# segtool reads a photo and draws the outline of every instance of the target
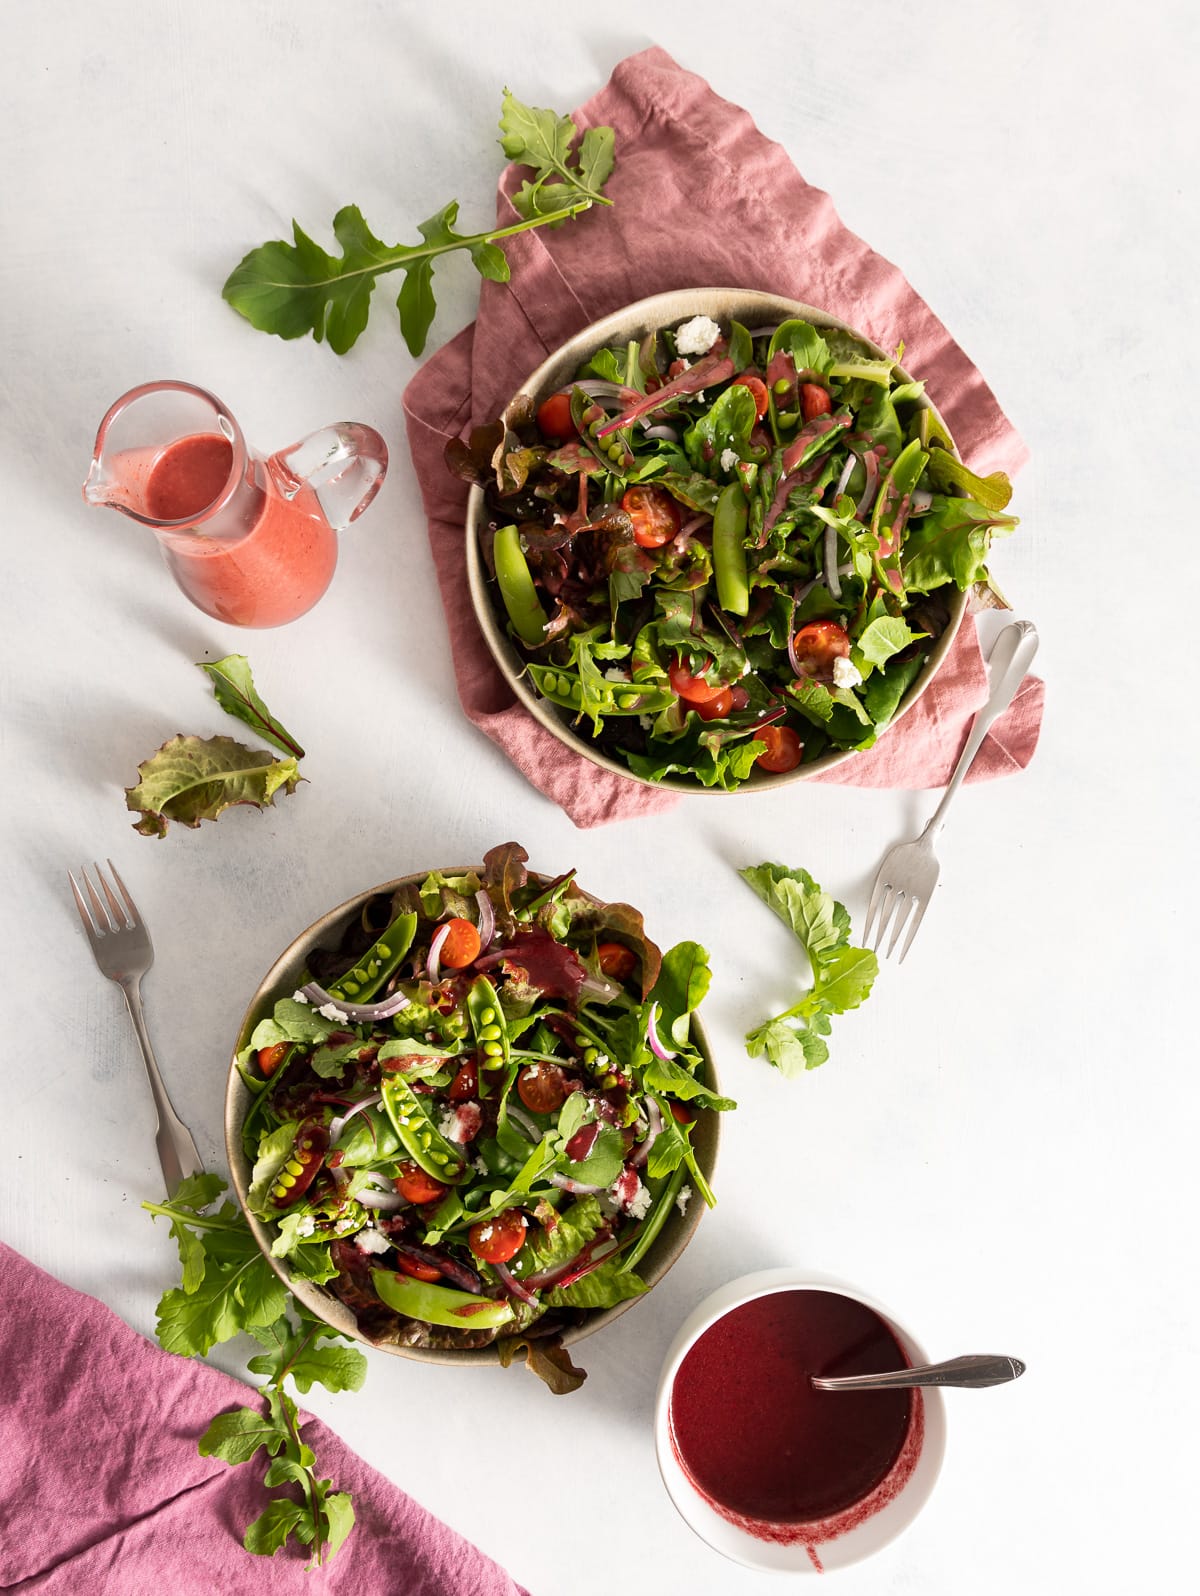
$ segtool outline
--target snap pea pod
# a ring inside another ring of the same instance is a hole
[[[497,581],[504,604],[514,629],[525,644],[536,645],[543,642],[548,618],[538,596],[520,541],[519,530],[514,524],[498,529],[495,535],[493,555]]]
[[[510,1042],[504,1016],[496,991],[486,976],[477,976],[467,994],[467,1011],[473,1033],[481,1056],[478,1080],[478,1091],[481,1098],[488,1095],[489,1085],[487,1073],[502,1068],[507,1069],[510,1063]]]
[[[719,604],[728,614],[746,616],[749,606],[749,584],[745,540],[748,518],[748,501],[740,482],[734,481],[722,489],[713,520],[713,558]]]
[[[370,1274],[376,1293],[386,1305],[404,1316],[427,1323],[465,1330],[496,1328],[509,1322],[514,1317],[506,1301],[498,1301],[435,1284],[428,1283],[375,1268]]]
[[[460,1180],[465,1172],[462,1149],[442,1136],[430,1120],[419,1097],[401,1076],[389,1076],[381,1081],[382,1102],[402,1145],[412,1160],[436,1179],[451,1185]]]
[[[680,1164],[672,1174],[643,1221],[636,1238],[619,1267],[618,1272],[623,1273],[633,1269],[653,1244],[681,1190],[687,1169],[686,1164]]]
[[[411,947],[418,923],[416,914],[410,912],[399,915],[370,949],[354,966],[339,977],[329,988],[332,997],[358,1003],[369,1002],[395,972]]]
[[[676,695],[669,688],[635,682],[605,682],[589,689],[598,712],[607,717],[655,714],[675,703]],[[531,663],[526,667],[530,677],[542,696],[566,709],[580,711],[584,697],[582,684],[577,672]]]

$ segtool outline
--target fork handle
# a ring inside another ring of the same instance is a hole
[[[168,1196],[173,1196],[185,1178],[203,1172],[204,1166],[190,1133],[174,1110],[160,1073],[145,1023],[142,1007],[139,980],[120,982],[138,1042],[142,1052],[157,1113],[156,1146]]]
[[[963,749],[942,799],[923,832],[922,836],[931,839],[942,829],[949,805],[974,761],[992,724],[1009,707],[1022,683],[1037,652],[1039,639],[1036,627],[1030,621],[1016,621],[1005,627],[996,639],[988,659],[989,694],[985,703],[977,713]]]

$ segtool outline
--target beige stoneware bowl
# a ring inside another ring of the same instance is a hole
[[[848,324],[818,308],[762,291],[732,288],[694,288],[667,292],[636,302],[597,321],[572,337],[532,372],[512,397],[528,396],[538,403],[570,382],[581,364],[602,346],[640,339],[655,328],[674,327],[696,315],[706,315],[726,326],[733,319],[752,329],[799,317],[818,327],[836,328],[854,334],[877,358],[889,358],[888,353]],[[832,751],[789,773],[773,774],[757,770],[733,792],[673,776],[655,782],[634,774],[626,765],[602,752],[574,729],[569,713],[540,696],[525,673],[523,659],[507,635],[505,613],[480,553],[478,533],[485,515],[484,492],[477,485],[470,490],[466,521],[466,559],[472,603],[483,637],[512,691],[535,719],[571,750],[612,773],[639,784],[699,795],[726,796],[778,787],[819,775],[856,756],[854,751]],[[930,651],[926,664],[903,698],[882,736],[888,735],[928,687],[949,650],[968,607],[968,594],[955,592],[950,597],[950,621]],[[927,400],[922,401],[945,427],[944,419]],[[914,379],[900,367],[896,368],[901,382]]]
[[[252,1167],[242,1148],[241,1128],[253,1099],[236,1066],[236,1057],[261,1019],[271,1014],[276,1000],[290,995],[301,983],[310,953],[318,947],[335,947],[347,927],[371,897],[425,880],[429,869],[360,892],[313,923],[284,950],[261,981],[246,1010],[232,1051],[225,1098],[225,1141],[235,1194],[257,1243],[275,1273],[304,1306],[343,1335],[389,1353],[432,1364],[499,1364],[495,1345],[469,1350],[413,1348],[373,1343],[361,1332],[351,1311],[323,1287],[291,1277],[284,1261],[271,1257],[272,1230],[246,1209]],[[673,1210],[638,1270],[651,1289],[669,1270],[692,1239],[705,1207],[697,1198],[683,1215]],[[697,1160],[707,1180],[712,1185],[720,1132],[720,1114],[705,1111],[698,1117],[693,1139]],[[563,1332],[562,1343],[568,1347],[598,1331],[640,1301],[639,1296],[608,1309],[589,1312],[585,1320]],[[714,1091],[720,1090],[707,1038],[698,1019],[693,1017],[693,1038],[702,1057],[705,1083]],[[478,866],[440,867],[443,874],[456,875]],[[530,873],[530,881],[548,885],[551,878]]]

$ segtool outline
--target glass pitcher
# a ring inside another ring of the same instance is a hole
[[[155,533],[172,575],[186,596],[204,612],[229,624],[262,628],[280,625],[302,615],[316,603],[331,582],[337,558],[337,534],[366,510],[384,480],[388,459],[385,441],[373,428],[357,423],[335,423],[266,458],[250,447],[229,410],[211,392],[184,382],[164,381],[138,386],[114,402],[101,423],[83,493],[88,503],[116,508]]]

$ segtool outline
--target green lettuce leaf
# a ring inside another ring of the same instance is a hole
[[[902,559],[902,571],[905,588],[911,592],[926,593],[951,582],[962,591],[987,578],[986,561],[993,537],[1009,535],[1018,524],[1017,518],[986,508],[970,499],[936,497],[927,515],[911,519],[906,528]]]
[[[295,758],[274,759],[222,735],[205,740],[182,735],[169,740],[155,754],[138,766],[139,782],[126,790],[126,807],[142,817],[133,828],[142,835],[162,838],[171,820],[194,829],[205,819],[214,821],[230,807],[245,803],[261,808],[272,803],[277,792],[293,793],[300,779]]]
[[[641,1295],[649,1289],[646,1283],[631,1270],[621,1271],[621,1260],[618,1256],[601,1264],[597,1268],[569,1286],[550,1289],[543,1294],[543,1299],[548,1305],[580,1308],[599,1309],[611,1307],[621,1301]]]

